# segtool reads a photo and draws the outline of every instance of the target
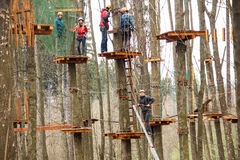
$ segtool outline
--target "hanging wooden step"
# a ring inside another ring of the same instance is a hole
[[[204,31],[198,31],[190,30],[186,30],[182,29],[184,30],[178,30],[166,32],[158,35],[156,35],[157,40],[166,40],[168,42],[180,41],[184,41],[196,38],[198,36],[203,36],[207,33]]]
[[[165,125],[170,125],[170,124],[175,122],[178,120],[175,118],[162,118],[160,119],[154,119],[149,122],[150,126],[154,126],[152,127],[156,126]],[[144,122],[143,122],[144,124],[146,123]]]
[[[54,25],[42,24],[33,24],[34,31],[34,35],[49,35],[51,34],[53,29],[54,29]],[[22,24],[21,25],[19,24],[15,25],[13,25],[11,26],[12,30],[12,33],[15,34],[15,33],[20,34],[20,29],[22,32],[21,34],[26,34],[26,32]],[[18,32],[14,32],[15,28],[17,31]]]
[[[104,133],[104,136],[108,136],[113,138],[114,139],[126,140],[133,139],[138,139],[142,136],[144,136],[146,135],[142,132],[117,132],[115,133]]]
[[[159,58],[158,58],[149,58],[143,61],[148,62],[162,62],[166,60]]]
[[[88,60],[90,60],[90,57],[85,56],[81,56],[73,55],[71,56],[62,56],[56,57],[53,61],[57,63],[58,64],[67,64],[72,63],[76,64],[87,63]]]
[[[211,121],[217,119],[221,118],[223,116],[222,113],[218,112],[219,113],[207,113],[203,114],[204,120],[204,121],[207,120]]]
[[[238,123],[238,118],[237,117],[232,115],[227,115],[229,116],[223,116],[222,118],[227,121],[234,123]]]
[[[132,58],[136,58],[136,56],[142,56],[142,53],[138,52],[126,52],[114,51],[112,52],[104,52],[97,55],[100,57],[104,57],[108,60],[113,59],[117,60],[115,59],[123,59]]]
[[[91,133],[92,132],[92,128],[88,127],[79,127],[75,128],[71,128],[61,129],[62,132],[69,133],[83,133],[81,134],[87,133]]]

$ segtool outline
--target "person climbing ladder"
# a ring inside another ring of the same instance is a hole
[[[77,30],[77,47],[79,55],[83,55],[86,56],[85,52],[86,36],[87,31],[88,33],[88,30],[87,26],[84,24],[84,20],[81,16],[78,20],[78,24],[77,25],[74,29],[70,29],[70,31],[76,32]],[[82,42],[82,53],[81,50],[80,46]]]
[[[108,39],[107,34],[109,27],[108,21],[109,22],[108,18],[110,17],[110,13],[111,5],[108,5],[106,8],[102,9],[101,14],[100,24],[99,27],[100,25],[100,30],[102,33],[101,49],[102,54],[103,52],[107,52],[107,43]]]
[[[130,45],[130,41],[132,33],[134,27],[132,19],[132,17],[133,16],[129,15],[128,11],[130,11],[126,8],[123,8],[123,13],[124,13],[121,17],[121,21],[122,33],[123,49],[123,51],[129,51]]]
[[[151,114],[151,105],[154,101],[154,98],[145,95],[145,91],[143,90],[141,90],[139,91],[140,95],[138,106],[141,107],[143,118],[143,119],[145,122],[145,127],[149,135],[153,134],[152,133],[152,130],[149,123],[150,118]]]

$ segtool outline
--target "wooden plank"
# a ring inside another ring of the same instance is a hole
[[[216,44],[217,40],[217,30],[215,29],[213,31],[214,41]]]
[[[57,8],[53,10],[55,11],[53,12],[82,12],[83,11],[82,8]]]
[[[81,128],[74,128],[64,129],[60,130],[63,132],[72,133],[83,133],[92,132],[92,129],[88,127],[85,127]]]
[[[20,27],[19,28],[18,30],[19,30],[20,44],[22,48],[24,45],[23,41],[22,28]],[[21,22],[22,23],[20,18],[20,14],[17,14],[17,18],[19,23],[20,24],[18,25],[21,26]],[[17,10],[19,10],[19,8],[17,5]],[[16,13],[17,13],[17,12],[16,11]],[[20,13],[21,13],[21,12],[20,11]]]
[[[25,102],[24,101],[25,105],[25,111],[26,117],[26,121],[28,121],[28,104],[27,95],[27,91],[28,90],[24,89],[24,94],[25,100],[24,98]]]
[[[27,26],[26,31],[26,36],[28,47],[31,47],[31,24],[30,20],[31,22],[30,17],[30,12],[26,12],[26,28]],[[28,9],[30,9],[30,4],[29,0],[27,0],[25,1],[25,5],[26,9],[25,7],[26,11]]]
[[[20,108],[21,103],[20,105],[21,101],[19,100],[22,100],[18,97],[16,98],[15,99],[16,113],[16,119],[19,120],[21,119],[21,106]]]
[[[150,58],[143,61],[148,62],[162,62],[166,60],[159,58],[158,58]]]

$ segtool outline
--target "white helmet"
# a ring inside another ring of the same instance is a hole
[[[84,21],[84,18],[80,17],[78,19],[79,22],[80,20]]]

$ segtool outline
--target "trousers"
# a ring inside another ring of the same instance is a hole
[[[77,47],[79,55],[83,54],[84,56],[85,54],[85,49],[86,37],[84,36],[83,35],[81,39],[77,39]],[[82,42],[82,54],[81,51],[81,47],[80,46]]]
[[[108,38],[107,37],[108,31],[106,27],[102,26],[101,26],[100,30],[102,33],[101,49],[101,52],[107,52],[107,44]]]
[[[150,124],[149,124],[151,113],[150,111],[142,111],[143,118],[145,122],[145,127],[147,131],[148,132],[152,133],[152,130]]]

